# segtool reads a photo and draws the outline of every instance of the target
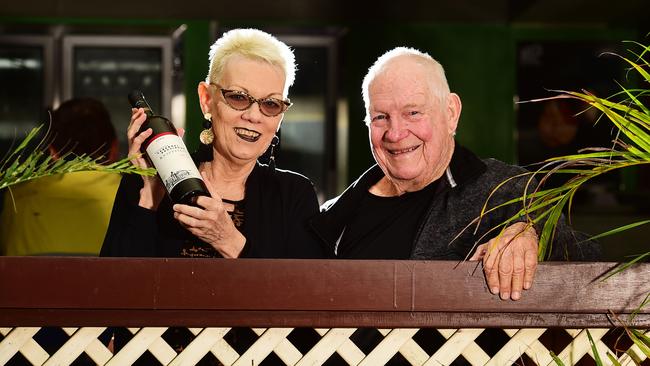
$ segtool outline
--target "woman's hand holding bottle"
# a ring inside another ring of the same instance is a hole
[[[127,130],[128,147],[128,155],[135,166],[142,168],[152,168],[143,153],[141,153],[141,147],[143,143],[153,132],[151,127],[139,134],[140,130],[147,117],[143,108],[132,108],[132,113],[130,123]],[[156,210],[165,195],[165,188],[157,175],[152,176],[142,176],[144,185],[140,192],[139,206],[152,210]],[[179,135],[182,136],[183,131],[179,131]]]
[[[211,245],[225,258],[237,258],[241,253],[246,243],[246,239],[240,231],[236,228],[219,195],[205,175],[203,172],[202,176],[211,196],[199,196],[196,202],[198,207],[180,204],[175,204],[173,207],[175,219],[179,221],[186,229],[203,241]]]

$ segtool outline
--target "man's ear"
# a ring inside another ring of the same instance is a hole
[[[462,104],[459,96],[455,93],[450,93],[447,98],[447,118],[448,132],[451,134],[455,132],[457,128],[462,109]]]

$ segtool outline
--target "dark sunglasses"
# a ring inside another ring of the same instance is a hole
[[[241,111],[247,110],[252,104],[257,102],[261,113],[269,117],[274,117],[286,111],[292,104],[289,100],[282,100],[270,97],[258,99],[243,91],[237,90],[231,90],[220,88],[220,90],[227,105],[236,110]]]

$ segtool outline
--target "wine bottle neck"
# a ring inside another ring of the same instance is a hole
[[[155,116],[154,115],[154,114],[152,110],[147,106],[148,107],[141,107],[144,109],[144,113],[149,117]]]
[[[146,102],[143,97],[142,99],[137,100],[133,103],[133,107],[136,108],[142,108],[147,116],[153,116],[154,114],[151,108],[147,102]]]

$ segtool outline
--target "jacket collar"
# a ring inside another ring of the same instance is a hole
[[[321,213],[310,221],[310,226],[320,239],[324,241],[333,252],[336,248],[336,244],[342,235],[346,225],[352,216],[356,214],[356,209],[366,191],[385,175],[376,163],[365,172],[339,196],[324,203],[321,207]],[[479,158],[466,148],[456,144],[451,161],[442,178],[444,182],[438,192],[450,189],[460,188],[469,181],[480,175],[486,170],[486,166]]]

